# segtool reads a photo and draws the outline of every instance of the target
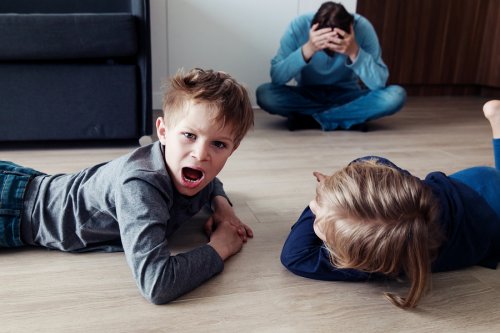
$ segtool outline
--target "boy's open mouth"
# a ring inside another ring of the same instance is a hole
[[[202,171],[187,167],[183,167],[185,168],[182,168],[182,176],[184,180],[190,183],[196,183],[200,181],[204,176],[203,172]]]

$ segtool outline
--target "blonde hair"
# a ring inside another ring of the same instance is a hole
[[[198,103],[205,103],[211,111],[215,111],[215,121],[220,122],[222,126],[231,125],[234,136],[236,145],[238,145],[254,123],[254,115],[248,94],[246,89],[228,74],[220,71],[206,70],[195,68],[186,73],[181,70],[166,83],[163,101],[163,110],[165,122],[170,126],[178,122],[184,113],[187,105],[191,102]]]
[[[394,168],[371,161],[352,163],[326,179],[318,189],[318,204],[323,207],[327,207],[328,216],[320,216],[317,222],[327,238],[325,244],[330,253],[332,264],[339,268],[350,268],[370,272],[375,272],[394,277],[404,272],[410,282],[410,288],[407,297],[402,297],[389,292],[384,294],[395,305],[402,308],[414,308],[427,289],[431,270],[431,263],[441,242],[441,232],[437,224],[438,206],[430,188],[424,185],[419,179]]]

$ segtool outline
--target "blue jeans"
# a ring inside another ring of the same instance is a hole
[[[462,170],[450,175],[449,177],[467,185],[478,193],[484,198],[497,214],[500,218],[500,139],[493,139],[493,149],[496,167],[496,168],[481,166],[469,168]]]
[[[402,87],[394,85],[375,90],[365,90],[341,89],[331,86],[308,86],[300,87],[267,83],[258,87],[256,92],[257,104],[264,110],[270,113],[288,117],[292,114],[311,115],[321,126],[324,131],[330,131],[339,128],[348,129],[354,125],[393,114],[402,108],[406,100],[406,92]]]
[[[29,182],[34,176],[43,174],[32,169],[23,167],[11,162],[4,161],[0,161],[0,247],[17,247],[23,245],[20,233],[21,220],[24,196]]]

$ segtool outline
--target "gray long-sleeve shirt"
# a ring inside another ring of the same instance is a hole
[[[205,245],[188,252],[172,256],[168,248],[167,239],[179,226],[197,213],[217,195],[225,195],[221,182],[216,178],[194,197],[185,197],[178,193],[173,186],[166,168],[163,150],[160,142],[156,142],[112,161],[94,166],[73,174],[44,175],[34,178],[27,190],[21,229],[22,239],[26,244],[73,252],[98,251],[123,251],[141,293],[151,302],[157,304],[166,303],[195,288],[208,279],[223,270],[223,261],[211,246]]]

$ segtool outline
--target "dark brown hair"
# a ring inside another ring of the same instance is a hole
[[[350,34],[350,27],[354,20],[354,16],[348,12],[342,4],[329,1],[322,4],[314,16],[312,21],[311,26],[318,22],[318,29],[325,28],[332,28],[332,30],[336,27]]]

